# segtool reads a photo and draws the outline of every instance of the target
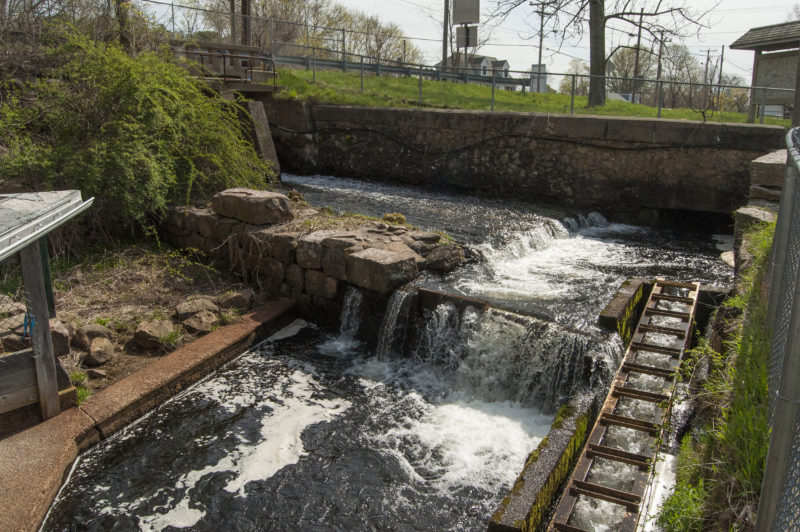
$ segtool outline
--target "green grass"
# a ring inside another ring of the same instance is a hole
[[[183,339],[183,335],[181,329],[173,329],[172,331],[158,338],[159,343],[166,349],[171,351],[175,349],[181,343]]]
[[[682,445],[679,457],[677,483],[674,493],[662,507],[658,522],[667,531],[703,530],[709,528],[739,530],[753,528],[757,510],[770,434],[767,384],[770,335],[766,325],[766,301],[763,282],[775,224],[770,224],[754,229],[748,237],[755,264],[742,275],[739,295],[727,301],[725,305],[743,310],[743,318],[734,324],[734,338],[723,354],[717,354],[706,346],[696,351],[709,358],[711,373],[702,390],[696,397],[702,416]]]
[[[70,375],[70,380],[75,387],[77,392],[77,396],[76,405],[80,405],[87,398],[92,395],[91,389],[85,384],[88,380],[88,375],[82,371],[73,371]]]
[[[365,76],[363,94],[360,89],[360,72],[317,71],[316,83],[312,83],[312,72],[284,69],[279,71],[279,83],[287,89],[277,97],[336,104],[397,107],[415,107],[419,106],[418,89],[418,78],[404,78]],[[491,88],[479,85],[423,80],[423,107],[477,110],[489,110],[491,106]],[[541,113],[570,113],[570,94],[537,93],[495,90],[495,110]],[[649,106],[618,101],[608,101],[604,107],[587,107],[587,96],[576,96],[574,106],[575,114],[656,118],[658,109]],[[662,118],[703,121],[703,115],[696,110],[683,109],[662,109]],[[747,117],[746,113],[726,112],[716,113],[706,115],[709,122],[722,122],[745,123]],[[764,123],[789,127],[791,121],[767,117]]]

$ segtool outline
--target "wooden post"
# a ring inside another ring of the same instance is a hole
[[[36,372],[41,413],[42,419],[48,419],[58,414],[60,410],[55,360],[49,323],[49,315],[42,269],[42,257],[38,241],[32,243],[20,251],[20,258],[22,269],[24,286],[28,299],[28,303],[35,319],[32,336],[33,342],[33,354]]]

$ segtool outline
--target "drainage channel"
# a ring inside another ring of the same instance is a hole
[[[655,283],[621,366],[555,512],[548,529],[565,532],[583,532],[602,529],[628,531],[636,530],[643,509],[646,490],[651,480],[662,430],[668,417],[675,386],[675,376],[684,352],[690,345],[700,283],[683,283],[658,279]]]

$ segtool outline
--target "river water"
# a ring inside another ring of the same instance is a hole
[[[514,481],[528,455],[546,435],[555,409],[578,390],[605,385],[623,354],[620,339],[595,327],[596,315],[626,276],[659,276],[717,284],[730,283],[731,271],[718,260],[717,242],[710,236],[682,235],[607,222],[598,214],[558,212],[522,204],[489,201],[334,178],[283,176],[288,186],[299,189],[312,204],[379,216],[386,212],[402,212],[415,226],[446,231],[469,246],[474,262],[445,278],[425,277],[418,284],[495,301],[502,308],[485,311],[445,303],[423,315],[417,331],[401,348],[392,333],[407,316],[404,310],[413,291],[393,295],[375,353],[353,336],[360,320],[361,295],[356,289],[348,291],[338,331],[331,333],[299,320],[127,428],[82,455],[49,514],[43,530],[158,530],[183,528],[197,530],[413,530],[484,530],[489,517]]]

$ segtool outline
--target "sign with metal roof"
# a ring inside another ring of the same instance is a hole
[[[94,197],[82,202],[80,191],[74,190],[61,191],[7,194],[0,194],[0,261],[4,260],[26,246],[40,238],[70,219],[87,209],[93,203]]]

